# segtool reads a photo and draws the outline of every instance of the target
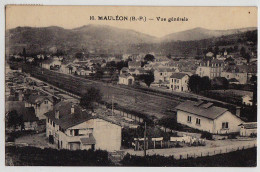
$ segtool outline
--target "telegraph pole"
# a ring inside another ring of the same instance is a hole
[[[144,136],[144,157],[146,157],[146,121],[145,123]]]
[[[114,95],[112,95],[112,117],[114,114]]]

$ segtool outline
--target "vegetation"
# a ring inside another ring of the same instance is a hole
[[[192,75],[189,79],[188,83],[188,87],[192,92],[199,93],[201,91],[205,90],[209,90],[211,87],[211,82],[209,78],[210,77],[204,76],[206,77],[201,77],[197,75]]]
[[[94,102],[100,102],[102,98],[102,96],[100,92],[101,91],[93,87],[89,87],[91,88],[88,88],[86,93],[83,96],[80,101],[80,105],[85,108],[87,109],[91,109],[93,112],[94,108]]]
[[[154,61],[155,58],[154,55],[151,54],[147,54],[144,58],[144,59],[146,62],[150,61]]]
[[[111,161],[108,158],[108,152],[99,150],[94,151],[92,150],[77,150],[79,151],[62,150],[52,149],[48,148],[42,149],[34,147],[22,147],[8,146],[5,148],[6,154],[6,155],[12,158],[15,166],[105,166],[112,165]]]
[[[7,120],[7,127],[15,128],[19,126],[22,126],[23,124],[23,120],[22,116],[19,116],[16,110],[12,110],[14,111],[10,111],[7,116],[6,118]]]
[[[167,157],[156,155],[143,157],[139,156],[135,156],[127,154],[121,162],[123,166],[149,166],[162,167],[166,166],[183,167],[255,167],[257,163],[256,158],[257,160],[257,153],[256,148],[251,148],[249,149],[243,150],[222,154],[211,156],[204,157],[192,158],[180,160],[176,160],[173,156]]]
[[[145,83],[149,88],[151,84],[152,83],[154,82],[154,75],[152,71],[150,71],[146,74],[143,74],[139,76],[139,79]]]

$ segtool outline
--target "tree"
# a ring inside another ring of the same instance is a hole
[[[153,55],[149,54],[147,54],[146,56],[145,54],[144,60],[147,61],[154,61],[155,57]]]
[[[200,86],[201,84],[200,88],[201,86],[201,90],[209,90],[211,86],[211,82],[208,76],[205,76],[201,78]]]
[[[87,89],[87,94],[86,92],[80,100],[80,105],[85,108],[87,109],[91,109],[93,112],[94,108],[94,102],[98,102],[102,100],[102,96],[99,89],[93,88],[95,87],[91,87]]]
[[[154,82],[154,75],[152,71],[149,71],[148,74],[144,74],[140,75],[140,80],[141,80],[146,83],[147,86],[150,87],[151,83]]]
[[[192,75],[189,79],[188,83],[188,87],[190,91],[198,93],[200,89],[199,86],[200,88],[201,77],[197,75]]]
[[[19,116],[16,110],[12,110],[14,111],[10,111],[7,116],[7,126],[10,127],[16,128],[17,126],[21,126],[23,125],[23,121],[22,116]]]

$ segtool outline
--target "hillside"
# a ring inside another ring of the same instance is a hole
[[[161,38],[162,43],[163,42],[178,41],[186,41],[199,40],[211,38],[216,37],[224,36],[229,35],[242,33],[248,31],[256,30],[256,28],[252,27],[239,29],[223,30],[210,30],[199,27],[193,29],[169,34]]]
[[[24,47],[28,53],[36,53],[45,52],[52,53],[57,51],[61,51],[65,53],[74,55],[77,52],[82,51],[106,54],[121,53],[119,54],[128,53],[144,53],[153,52],[164,55],[169,54],[180,56],[193,56],[199,48],[202,50],[209,46],[213,45],[216,41],[220,46],[228,44],[238,44],[238,40],[242,39],[239,44],[247,42],[246,33],[252,33],[255,37],[257,33],[256,28],[250,28],[227,30],[209,30],[202,28],[197,28],[185,31],[170,34],[161,38],[157,38],[149,35],[131,30],[118,28],[104,25],[87,25],[73,29],[66,29],[54,26],[38,28],[28,27],[19,27],[12,29],[6,31],[6,39],[7,51],[12,54],[21,52]]]

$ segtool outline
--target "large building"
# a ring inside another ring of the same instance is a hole
[[[176,91],[179,92],[184,92],[188,91],[188,82],[189,78],[188,74],[184,73],[175,73],[170,76],[170,90]]]
[[[224,65],[223,61],[218,60],[214,59],[215,60],[201,61],[199,64],[199,65],[196,70],[196,74],[200,76],[201,77],[207,76],[211,79],[215,78],[216,77],[221,77],[221,73],[223,70]]]
[[[200,101],[197,102],[193,101],[187,101],[180,104],[176,107],[177,113],[177,122],[190,127],[193,128],[215,134],[221,134],[236,133],[240,132],[240,124],[244,122],[239,118],[240,112],[240,111],[241,110],[237,109],[237,114],[233,115],[228,109],[220,107],[214,106],[213,103]]]
[[[46,136],[48,137],[50,142],[57,144],[59,149],[80,150],[85,150],[92,149],[94,150],[99,149],[103,150],[112,151],[120,150],[121,146],[121,126],[105,118],[93,113],[88,112],[80,107],[75,105],[72,103],[67,101],[63,101],[55,105],[54,110],[49,112],[45,114],[46,118]]]
[[[226,79],[231,81],[232,83],[232,80],[236,79],[239,83],[240,84],[246,84],[248,80],[248,75],[247,71],[248,67],[246,65],[242,65],[238,66],[232,65],[233,66],[229,66],[225,67],[221,74],[221,77],[225,77]]]
[[[179,72],[178,68],[158,68],[154,70],[154,82],[156,83],[168,81],[168,82],[170,81],[170,77],[173,73],[178,72]]]

